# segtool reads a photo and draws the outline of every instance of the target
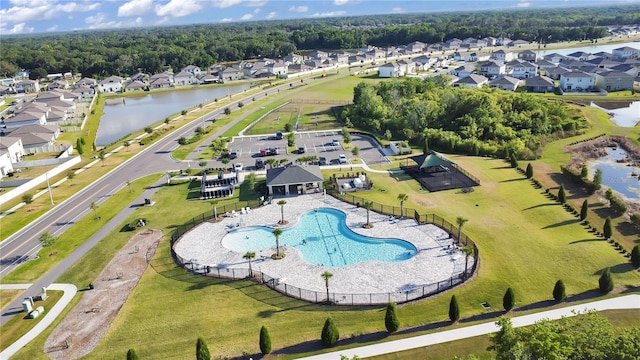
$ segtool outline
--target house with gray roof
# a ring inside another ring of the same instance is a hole
[[[4,119],[4,124],[7,129],[11,128],[15,128],[27,125],[45,125],[47,122],[47,118],[45,112],[36,112],[24,111],[11,117]]]
[[[537,53],[531,50],[525,50],[523,51],[522,51],[517,54],[517,58],[520,60],[534,62],[537,60]]]
[[[284,167],[267,169],[267,177],[266,184],[270,195],[277,195],[304,194],[318,192],[322,191],[323,179],[319,166],[315,165],[291,165]]]
[[[560,75],[560,87],[563,91],[568,92],[582,91],[591,90],[594,86],[594,78],[592,74],[587,73],[580,71],[575,71],[567,73]]]
[[[612,53],[615,57],[622,58],[636,58],[640,57],[640,49],[634,48],[628,46],[624,46],[624,47],[617,48],[612,51]]]
[[[460,79],[451,84],[455,87],[478,88],[480,88],[484,85],[488,83],[488,79],[481,75],[475,74],[471,74],[468,76]]]
[[[459,78],[463,78],[468,76],[475,72],[476,67],[475,64],[472,64],[466,63],[462,65],[457,67],[450,72],[453,75]]]
[[[35,80],[24,79],[24,80],[17,81],[14,86],[15,91],[18,93],[27,93],[36,92],[40,91],[40,86],[39,81]]]
[[[634,81],[634,76],[628,74],[623,72],[615,71],[602,71],[594,74],[594,86],[600,89],[608,91],[632,90]]]
[[[223,70],[219,71],[219,75],[221,82],[231,81],[238,80],[242,79],[242,73],[239,69],[232,67],[228,67]]]
[[[144,90],[147,88],[147,84],[137,80],[135,80],[125,85],[125,90],[128,91],[139,91]]]
[[[124,80],[122,77],[116,76],[111,76],[103,80],[98,83],[98,88],[100,92],[107,93],[118,93],[122,91],[122,84]]]
[[[21,161],[25,153],[21,138],[17,137],[4,136],[0,136],[0,152],[8,152],[11,163],[16,163]]]
[[[501,76],[493,80],[489,81],[489,87],[493,88],[497,88],[502,90],[515,91],[520,84],[521,84],[521,80],[517,78],[506,75],[505,76]]]
[[[197,78],[192,73],[184,71],[182,71],[174,75],[174,84],[177,86],[181,86],[188,85],[197,84]]]
[[[557,67],[550,68],[545,70],[545,75],[550,78],[555,80],[559,80],[561,75],[567,73],[571,72],[572,71],[568,69],[561,66],[555,66]]]
[[[555,89],[555,84],[554,80],[546,76],[538,76],[534,77],[525,79],[525,90],[529,92],[553,92]]]
[[[85,77],[75,83],[74,86],[75,88],[79,87],[84,86],[92,88],[96,85],[97,85],[97,81],[94,79]]]

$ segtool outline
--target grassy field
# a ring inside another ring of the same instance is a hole
[[[479,304],[487,300],[499,313],[502,296],[508,286],[515,288],[518,306],[541,307],[550,298],[553,285],[558,278],[563,278],[571,299],[588,300],[598,296],[596,289],[599,270],[611,266],[617,286],[637,286],[640,282],[640,274],[633,271],[627,261],[603,241],[595,239],[571,216],[532,187],[523,177],[500,160],[457,156],[449,157],[479,178],[483,184],[472,193],[464,194],[455,191],[424,193],[414,180],[401,176],[391,177],[381,174],[370,174],[377,188],[388,190],[367,193],[367,198],[392,205],[397,204],[397,193],[409,193],[408,207],[420,208],[422,212],[435,212],[453,222],[457,215],[471,219],[464,229],[478,244],[481,256],[479,272],[469,284],[451,291],[458,296],[464,320],[460,326],[476,323],[479,315],[492,317]],[[189,274],[174,265],[169,255],[168,242],[165,236],[152,262],[105,338],[88,358],[119,359],[133,346],[143,358],[191,359],[196,336],[206,337],[215,358],[258,353],[257,335],[262,324],[269,328],[275,349],[287,353],[282,357],[287,359],[318,351],[318,340],[323,321],[328,316],[334,317],[344,337],[362,344],[385,340],[383,314],[381,308],[348,308],[312,305],[293,300],[252,282],[207,279]],[[185,184],[162,188],[155,197],[156,207],[138,209],[135,216],[148,218],[151,226],[161,228],[166,234],[193,216],[211,209],[211,202],[187,201],[189,186]],[[398,338],[424,333],[435,324],[446,325],[449,293],[400,307],[399,314],[403,328],[412,328],[390,338]],[[131,234],[114,232],[79,263],[59,280],[85,286]],[[30,358],[43,358],[38,342],[18,354]],[[180,212],[174,212],[175,204],[185,204]],[[472,349],[484,343],[465,345]]]

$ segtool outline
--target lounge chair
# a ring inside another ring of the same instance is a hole
[[[250,207],[246,207],[246,212],[249,213],[251,212],[251,208]]]
[[[234,217],[238,216],[237,215],[235,210],[232,210],[231,212],[231,216]]]

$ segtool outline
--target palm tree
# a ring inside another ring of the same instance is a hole
[[[467,222],[469,221],[469,220],[461,216],[460,216],[456,218],[456,220],[458,227],[458,236],[457,241],[460,242],[461,233],[463,225]]]
[[[275,234],[276,240],[276,257],[278,257],[280,256],[279,245],[279,237],[282,233],[282,229],[278,228],[275,228],[273,231],[274,236]]]
[[[465,255],[465,269],[464,273],[466,279],[467,276],[468,265],[468,261],[469,257],[473,254],[473,248],[472,248],[469,246],[465,246],[461,248],[461,250]]]
[[[249,266],[249,277],[253,277],[252,271],[251,260],[251,259],[255,258],[255,252],[247,251],[243,257],[243,258],[248,260]]]
[[[321,274],[325,281],[326,290],[327,294],[327,302],[330,302],[329,291],[329,279],[334,275],[328,271],[326,271]]]
[[[365,223],[365,227],[369,228],[373,226],[370,222],[369,213],[370,210],[373,206],[373,202],[369,200],[365,200],[363,204],[363,207],[366,209],[367,213],[367,222]]]
[[[408,195],[404,193],[400,193],[397,198],[400,202],[400,207],[401,209],[400,213],[400,217],[404,216],[403,215],[403,205],[406,200],[408,200]]]
[[[285,206],[287,202],[284,200],[279,200],[277,204],[281,206],[281,219],[280,224],[285,224],[284,215],[284,204]]]

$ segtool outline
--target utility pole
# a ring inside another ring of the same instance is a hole
[[[47,183],[47,186],[50,198],[51,204],[53,207],[54,203],[53,198],[48,176],[48,172],[45,172],[46,179]]]

